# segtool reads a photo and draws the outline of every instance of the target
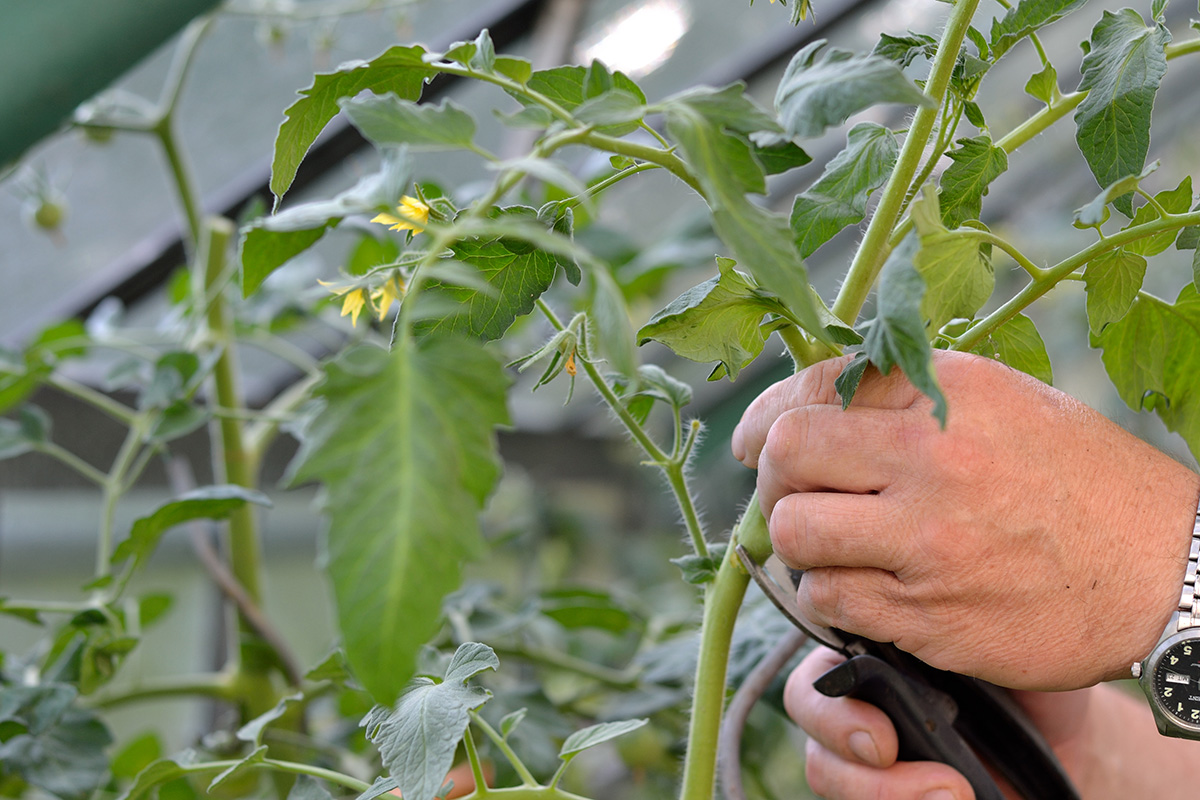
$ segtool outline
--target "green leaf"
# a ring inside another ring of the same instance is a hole
[[[608,269],[594,269],[589,271],[588,318],[593,324],[593,346],[589,349],[592,356],[598,355],[608,361],[612,369],[623,376],[633,376],[638,370],[638,359],[635,349],[635,335],[633,330],[628,306],[618,284]]]
[[[525,717],[527,713],[527,709],[523,707],[506,715],[500,720],[499,729],[502,738],[506,740]]]
[[[864,220],[869,194],[885,183],[895,163],[898,149],[895,137],[886,127],[872,123],[860,123],[850,130],[846,147],[827,163],[822,174],[814,184],[795,198],[790,219],[790,224],[801,256],[806,258],[846,226]]]
[[[863,376],[870,362],[865,352],[859,352],[843,369],[835,380],[835,387],[841,399],[843,411],[848,408],[855,394]]]
[[[19,410],[15,419],[0,418],[0,459],[10,458],[34,451],[49,441],[50,428],[51,424],[50,419],[44,411],[36,406],[26,405]]]
[[[305,695],[300,692],[281,698],[274,707],[244,724],[235,734],[238,739],[252,744],[256,749],[262,746],[262,739],[268,725],[282,718],[292,706],[297,706],[305,701]]]
[[[1160,23],[1148,28],[1136,11],[1126,8],[1114,13],[1106,11],[1091,33],[1090,48],[1081,65],[1083,76],[1078,90],[1088,94],[1075,112],[1076,140],[1099,184],[1104,187],[1125,176],[1141,172],[1149,149],[1151,117],[1155,96],[1166,69],[1165,47],[1172,40],[1169,31]],[[1115,199],[1114,206],[1128,217],[1132,215],[1131,197],[1122,196]]]
[[[1026,373],[1049,385],[1053,384],[1053,374],[1050,360],[1045,345],[1033,321],[1024,315],[1018,314],[1006,322],[972,349],[972,352],[996,359],[1013,368]]]
[[[103,722],[94,713],[75,706],[76,688],[62,684],[47,684],[34,686],[0,686],[0,725],[6,733],[0,745],[0,763],[30,784],[64,800],[82,800],[90,796],[103,781],[108,771],[108,759],[104,751],[113,740]]]
[[[1153,198],[1170,214],[1183,214],[1188,211],[1193,199],[1191,177],[1187,176],[1176,189],[1157,193]],[[1175,240],[1180,231],[1172,230],[1129,243],[1124,247],[1128,252],[1138,254],[1148,258],[1167,250]],[[1138,208],[1133,218],[1125,229],[1157,220],[1161,218],[1157,210],[1153,205],[1147,203]]]
[[[331,199],[303,204],[258,220],[242,230],[239,248],[242,267],[242,295],[247,297],[257,289],[269,275],[289,260],[310,247],[345,217],[354,214],[372,214],[382,211],[392,211],[408,184],[410,175],[407,151],[402,147],[387,147],[382,152],[382,163],[379,172],[360,179],[356,185]]]
[[[1146,294],[1139,294],[1123,318],[1109,325],[1092,338],[1093,345],[1103,348],[1103,360],[1109,376],[1125,403],[1134,410],[1154,410],[1169,430],[1180,433],[1195,456],[1200,456],[1200,394],[1196,390],[1196,377],[1200,372],[1200,297],[1194,284],[1186,284],[1174,304]]]
[[[799,138],[814,138],[821,135],[827,128],[839,125],[853,114],[881,103],[897,103],[932,108],[935,102],[912,82],[893,61],[878,55],[859,55],[835,47],[825,48],[826,40],[818,40],[804,47],[791,60],[777,89],[775,103],[779,117],[789,135]]]
[[[1030,77],[1025,86],[1026,93],[1039,100],[1049,105],[1053,101],[1055,91],[1058,87],[1058,78],[1057,73],[1052,64],[1047,64],[1044,68]]]
[[[746,86],[740,82],[731,84],[719,89],[703,86],[691,87],[664,100],[663,105],[687,105],[721,130],[740,134],[775,135],[769,141],[777,142],[784,131],[777,120],[768,112],[760,107],[753,99],[745,94]]]
[[[227,781],[243,774],[250,768],[264,760],[268,749],[266,746],[258,746],[249,754],[214,777],[208,785],[206,791],[211,794],[216,789]]]
[[[618,635],[635,626],[640,627],[641,621],[624,605],[619,602],[609,592],[579,587],[567,587],[548,590],[542,593],[539,606],[542,614],[554,620],[564,627],[571,630],[587,628],[601,629]]]
[[[396,780],[389,776],[381,776],[376,778],[371,787],[358,796],[355,800],[371,800],[389,793],[399,788]]]
[[[110,767],[114,777],[121,779],[131,779],[155,761],[161,758],[162,745],[158,735],[152,732],[147,732],[129,741],[113,756]]]
[[[489,164],[487,169],[500,172],[510,170],[535,178],[540,181],[563,190],[567,197],[580,197],[586,209],[592,207],[587,185],[557,161],[532,156],[518,158]]]
[[[740,370],[754,360],[764,348],[764,336],[759,327],[765,313],[780,311],[778,303],[760,292],[752,278],[734,269],[730,259],[718,259],[719,275],[686,291],[653,316],[637,333],[638,344],[643,345],[652,340],[661,342],[678,355],[702,363],[718,361],[724,366],[731,380],[736,380]]]
[[[762,165],[764,172],[768,175],[780,174],[805,165],[811,162],[812,158],[801,148],[790,140],[780,140],[761,137],[752,137],[752,152],[757,161]]]
[[[609,73],[574,65],[533,72],[525,83],[527,88],[542,95],[569,112],[573,112],[586,101],[600,96],[603,92],[602,86],[631,95],[641,106],[646,103],[645,94],[633,80],[621,72]],[[603,133],[620,136],[631,132],[638,127],[637,120],[599,128]],[[521,93],[510,92],[524,106],[538,107],[536,103]],[[591,93],[586,90],[589,76],[592,80]]]
[[[456,651],[444,681],[439,683],[427,678],[418,678],[408,683],[398,700],[394,711],[377,705],[361,723],[368,737],[377,746],[384,765],[407,800],[433,800],[441,788],[452,764],[455,751],[469,722],[469,712],[483,705],[491,695],[485,689],[465,684],[468,679],[482,670],[498,668],[498,660],[490,649],[476,643],[465,643]]]
[[[465,110],[446,98],[437,106],[422,105],[389,93],[384,95],[364,94],[340,101],[341,109],[360,132],[378,147],[405,144],[413,151],[469,150],[473,148],[476,129],[474,118]]]
[[[945,426],[948,406],[936,378],[931,349],[926,333],[925,316],[921,310],[925,288],[924,283],[914,264],[919,247],[918,236],[910,234],[890,254],[880,273],[877,301],[877,316],[868,323],[864,341],[864,350],[871,362],[885,375],[898,365],[916,388],[934,401],[933,415]]]
[[[425,61],[426,50],[419,46],[396,46],[369,61],[352,61],[341,65],[335,72],[315,75],[313,85],[299,92],[301,98],[285,111],[285,117],[276,138],[270,186],[275,198],[275,210],[292,183],[299,165],[309,148],[326,125],[339,111],[339,101],[368,89],[378,94],[390,92],[403,99],[416,101],[420,97],[424,84],[438,72]]]
[[[133,783],[119,796],[116,800],[137,800],[149,794],[157,787],[183,777],[189,774],[188,766],[196,763],[195,753],[189,750],[180,755],[155,761],[147,766],[138,773]]]
[[[972,318],[992,294],[994,286],[994,274],[990,259],[986,257],[976,239],[947,229],[942,223],[938,197],[931,185],[926,184],[921,195],[912,203],[911,215],[921,244],[913,262],[924,283],[924,296],[919,307],[923,318],[929,320],[931,332],[936,332],[953,318]]]
[[[938,42],[934,37],[924,34],[910,32],[907,36],[897,36],[886,33],[882,33],[872,52],[877,55],[897,63],[902,69],[908,67],[918,58],[932,59],[937,52]]]
[[[574,115],[576,119],[585,124],[594,125],[601,128],[640,122],[646,114],[644,99],[624,90],[613,89],[584,101],[575,110]]]
[[[828,344],[832,342],[814,302],[806,271],[786,221],[777,215],[750,202],[745,193],[763,181],[761,167],[757,167],[748,146],[738,138],[724,133],[696,108],[682,100],[664,105],[668,131],[677,142],[704,189],[713,212],[714,229],[727,246],[731,248],[738,261],[763,287],[776,295],[793,318],[814,337]],[[749,162],[757,171],[757,182],[752,174],[738,174]]]
[[[1137,189],[1140,181],[1158,169],[1159,162],[1155,161],[1136,174],[1131,174],[1119,178],[1108,186],[1090,202],[1074,212],[1077,225],[1088,227],[1095,227],[1103,224],[1108,218],[1107,204]]]
[[[694,585],[702,585],[714,581],[723,558],[726,546],[722,544],[711,546],[709,556],[704,556],[697,554],[691,554],[676,558],[670,559],[670,562],[680,568],[685,582]]]
[[[363,276],[372,269],[383,265],[394,263],[400,259],[401,249],[395,238],[386,236],[378,238],[374,235],[363,234],[347,256],[345,267],[346,273],[353,276]]]
[[[559,755],[561,759],[567,760],[585,750],[602,743],[609,741],[639,728],[647,723],[648,719],[636,719],[602,723],[577,731],[569,736],[563,743]]]
[[[558,262],[555,256],[520,239],[471,237],[459,240],[450,248],[456,262],[470,266],[484,282],[484,286],[456,286],[442,280],[429,281],[422,295],[423,299],[451,300],[459,309],[456,313],[423,322],[416,327],[420,333],[447,332],[464,334],[489,340],[501,338],[517,318],[531,312],[541,294],[553,283]],[[536,212],[531,208],[515,206],[499,210],[501,219],[536,218]]]
[[[994,19],[990,33],[993,61],[998,60],[1021,40],[1083,6],[1086,0],[1022,0],[1016,6],[1009,9],[1003,18]]]
[[[958,147],[947,154],[954,162],[943,172],[940,182],[941,191],[940,200],[944,224],[948,227],[957,227],[967,220],[978,220],[981,214],[982,198],[987,194],[989,184],[1007,170],[1008,164],[1007,152],[993,145],[989,136],[985,135],[957,140]]]
[[[418,341],[401,335],[390,353],[371,346],[349,350],[327,366],[325,380],[313,393],[322,406],[305,430],[300,451],[288,472],[292,482],[319,480],[325,485],[323,506],[330,519],[323,556],[332,585],[348,662],[367,690],[379,701],[391,703],[412,673],[418,648],[439,629],[442,598],[459,586],[461,561],[481,554],[482,543],[477,514],[500,473],[493,428],[509,422],[504,400],[508,381],[499,363],[478,343],[458,337],[426,337]]]
[[[271,507],[271,501],[267,496],[258,491],[235,485],[214,485],[188,492],[161,506],[150,515],[137,519],[133,524],[129,537],[119,543],[112,556],[112,563],[118,563],[130,558],[134,560],[131,570],[136,570],[150,556],[164,533],[175,526],[197,519],[224,520],[248,502],[267,507]]]
[[[1180,250],[1185,250],[1190,249],[1194,250],[1200,247],[1200,225],[1193,225],[1181,229],[1176,240],[1176,248]],[[1194,212],[1200,211],[1200,203],[1191,210]]]
[[[298,775],[287,796],[287,800],[333,800],[332,795],[316,780],[306,775]]]

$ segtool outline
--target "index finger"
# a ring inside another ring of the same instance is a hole
[[[768,388],[748,406],[732,436],[731,448],[735,457],[750,468],[756,468],[769,431],[779,417],[791,409],[809,405],[841,405],[842,401],[835,386],[836,379],[853,357],[848,355],[819,362]],[[853,405],[897,409],[909,407],[920,395],[897,368],[885,377],[869,366],[854,397]]]

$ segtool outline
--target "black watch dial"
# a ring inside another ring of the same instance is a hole
[[[1165,711],[1182,723],[1200,727],[1200,640],[1184,640],[1173,645],[1165,651],[1156,666],[1153,683],[1155,697]]]

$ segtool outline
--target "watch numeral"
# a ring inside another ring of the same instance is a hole
[[[1163,697],[1171,697],[1173,692],[1173,687],[1165,687],[1163,690]]]
[[[1193,709],[1190,714],[1191,720],[1194,721],[1200,721],[1200,709]]]
[[[1179,660],[1177,656],[1172,655],[1171,657],[1170,655],[1170,664],[1173,665],[1177,664]]]
[[[1192,645],[1186,645],[1182,648],[1185,655],[1190,656],[1192,655]]]
[[[1183,710],[1183,706],[1182,702],[1181,702],[1177,704],[1176,714],[1182,714]]]

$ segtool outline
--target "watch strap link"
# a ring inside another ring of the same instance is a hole
[[[1180,598],[1177,619],[1177,630],[1195,627],[1200,627],[1200,594],[1197,590],[1197,575],[1200,570],[1200,506],[1198,506],[1190,547],[1188,563],[1183,587]]]

